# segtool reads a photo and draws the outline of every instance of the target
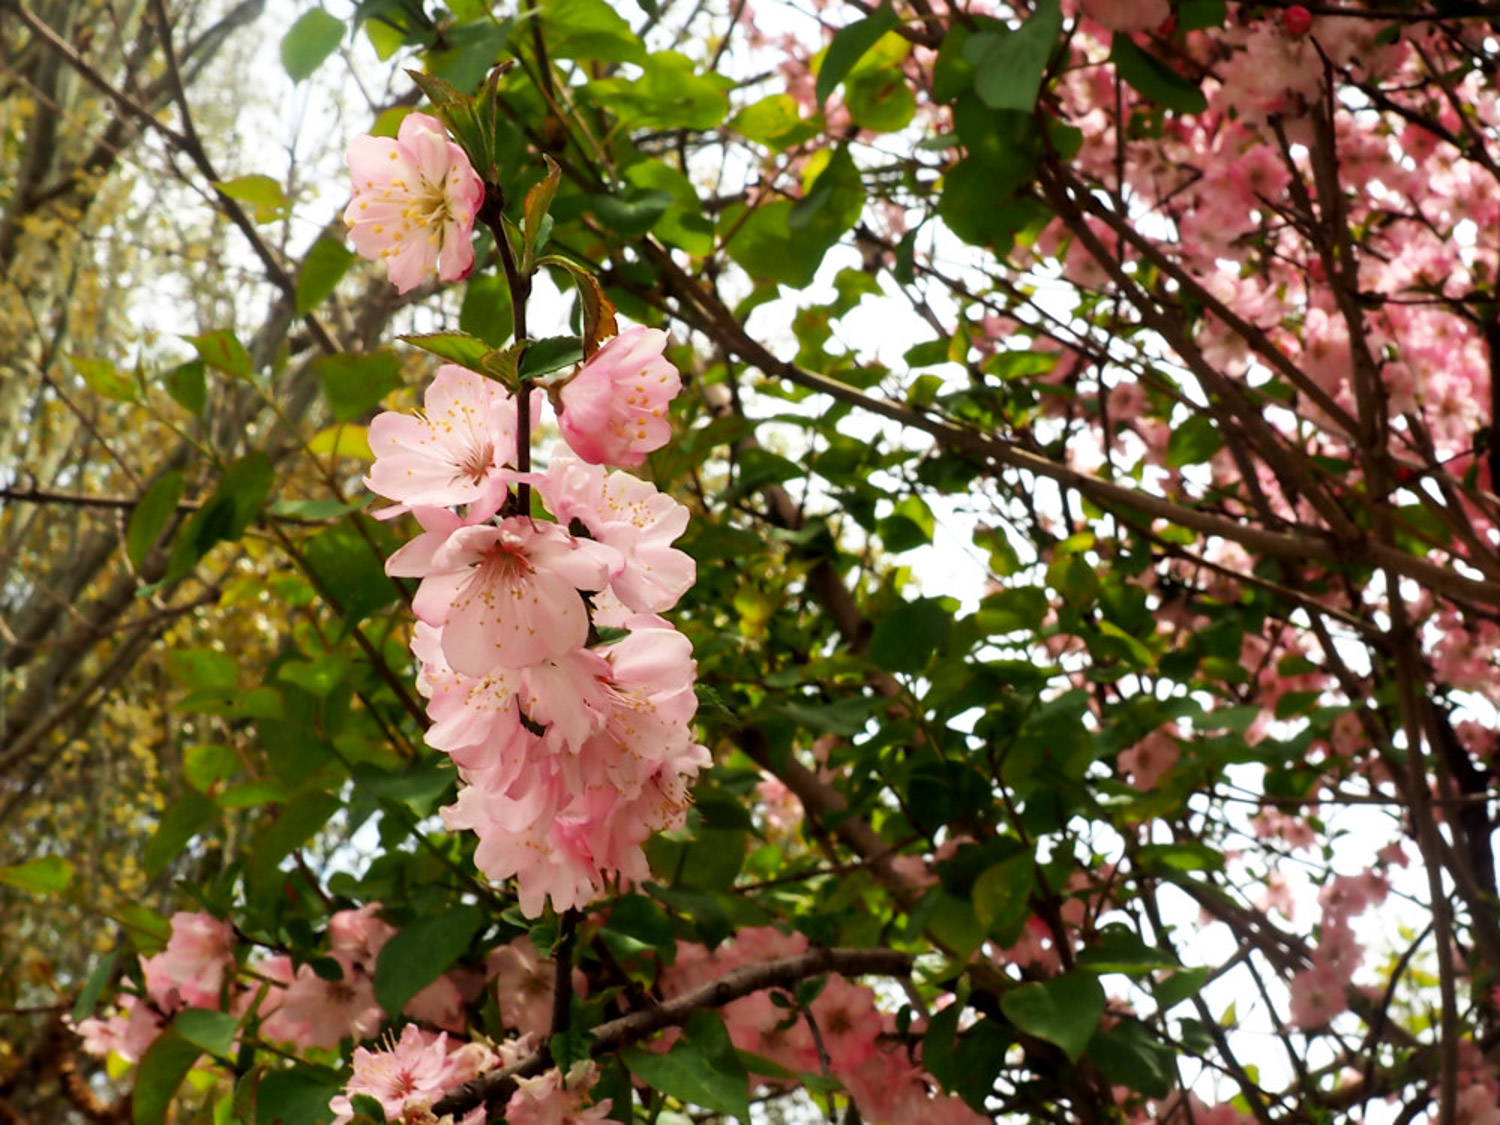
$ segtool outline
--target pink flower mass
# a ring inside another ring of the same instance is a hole
[[[413,112],[402,121],[395,139],[362,135],[351,142],[346,155],[353,184],[353,198],[343,214],[357,253],[368,260],[385,262],[389,279],[402,294],[408,292],[432,274],[447,282],[467,277],[475,261],[470,235],[484,196],[484,186],[461,147],[449,140],[443,124],[431,116]]]
[[[388,574],[422,579],[411,605],[417,619],[411,650],[422,664],[417,686],[428,701],[428,744],[452,756],[465,785],[443,815],[447,826],[477,833],[476,866],[493,881],[515,878],[523,914],[588,905],[615,883],[636,883],[651,876],[642,847],[649,833],[681,826],[689,802],[688,784],[711,760],[693,736],[695,666],[689,641],[656,614],[671,608],[696,579],[695,561],[670,544],[688,527],[689,511],[642,479],[592,463],[586,449],[618,462],[638,460],[666,440],[665,404],[681,387],[676,371],[660,355],[666,334],[639,328],[611,341],[584,368],[582,390],[564,394],[563,429],[578,456],[559,445],[544,472],[519,472],[514,400],[476,373],[446,364],[426,393],[422,416],[382,413],[369,425],[374,462],[366,479],[369,486],[399,504],[381,515],[413,514],[422,532],[386,560]],[[512,487],[532,486],[555,519],[515,513]],[[623,412],[609,405],[617,376],[626,371],[638,383],[622,391]],[[623,628],[624,636],[600,643],[597,628]]]

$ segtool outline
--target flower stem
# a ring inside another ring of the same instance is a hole
[[[498,184],[486,183],[485,197],[479,216],[494,236],[511,299],[513,332],[518,372],[525,359],[527,334],[526,312],[532,284],[530,275],[521,273],[504,220],[504,194]],[[528,380],[518,374],[516,389],[517,413],[516,448],[516,469],[522,473],[530,472],[531,425]],[[530,486],[523,482],[516,485],[517,508],[520,514],[530,514]]]

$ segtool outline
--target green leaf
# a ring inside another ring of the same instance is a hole
[[[478,89],[504,51],[515,23],[514,18],[493,19],[485,8],[479,16],[447,28],[444,38],[452,49],[440,51],[431,50],[426,53],[427,65],[431,73],[442,77],[461,90]],[[476,168],[483,174],[482,166],[476,160]]]
[[[947,641],[952,625],[953,613],[942,599],[923,598],[904,603],[879,616],[867,652],[868,657],[879,667],[892,672],[918,672],[925,668],[933,654]]]
[[[727,207],[720,217],[720,230],[729,237],[727,248],[730,255],[754,280],[769,280],[802,289],[811,284],[827,250],[826,246],[812,238],[798,236],[790,228],[790,217],[794,204],[789,200],[780,200],[758,206],[746,216],[746,208],[742,205]]]
[[[652,1088],[689,1104],[733,1116],[745,1125],[749,1125],[748,1075],[731,1042],[720,1015],[716,1012],[701,1010],[694,1013],[684,1028],[682,1036],[666,1054],[653,1053],[633,1044],[622,1052],[622,1058],[633,1075]]]
[[[228,328],[184,338],[194,346],[202,360],[207,366],[235,377],[248,380],[254,375],[251,357],[232,331]]]
[[[627,126],[641,128],[708,130],[718,125],[729,112],[728,97],[716,76],[699,75],[690,57],[674,51],[653,53],[642,65],[643,73],[639,79],[609,78],[590,83],[586,91],[596,101],[614,111]]]
[[[174,1028],[169,1028],[152,1043],[139,1062],[132,1099],[132,1125],[164,1125],[174,1097],[184,1078],[202,1053],[200,1046],[183,1039]]]
[[[1151,946],[1123,925],[1111,924],[1104,927],[1077,959],[1078,966],[1096,973],[1116,973],[1133,976],[1142,976],[1162,971],[1180,969],[1180,964],[1171,953]]]
[[[327,793],[313,792],[304,794],[282,808],[276,819],[262,832],[251,853],[249,861],[249,881],[253,897],[260,897],[272,891],[281,875],[279,867],[282,860],[313,837],[343,804],[337,797]]]
[[[1089,1058],[1112,1084],[1159,1098],[1166,1097],[1174,1085],[1176,1073],[1176,1050],[1155,1038],[1149,1029],[1136,1020],[1125,1018],[1110,1029],[1096,1034],[1088,1046]]]
[[[191,691],[222,689],[233,689],[237,687],[239,675],[237,662],[228,654],[208,649],[174,649],[167,652],[164,663],[167,673],[177,684]]]
[[[167,371],[163,377],[165,387],[170,397],[196,416],[201,416],[206,404],[205,363],[200,359],[186,362]]]
[[[1160,1011],[1164,1013],[1176,1005],[1195,996],[1201,991],[1211,975],[1210,968],[1200,966],[1187,968],[1173,973],[1152,985],[1154,998]]]
[[[313,9],[301,15],[282,39],[280,49],[282,63],[287,73],[296,84],[310,77],[327,58],[338,48],[345,31],[344,22],[320,9]]]
[[[266,174],[254,173],[226,181],[213,181],[214,185],[221,193],[229,198],[249,205],[251,218],[257,223],[271,222],[285,217],[289,208],[289,202],[280,183]]]
[[[1031,913],[1030,896],[1035,884],[1035,864],[1032,855],[1023,853],[1005,859],[984,870],[975,881],[972,893],[975,915],[981,925],[1003,946],[1014,944]]]
[[[627,21],[606,0],[545,0],[540,6],[540,20],[550,55],[554,58],[642,64],[646,57],[645,48]]]
[[[463,332],[480,338],[492,348],[503,348],[511,338],[513,326],[511,297],[505,278],[496,274],[479,273],[471,276],[466,283],[458,324]]]
[[[582,340],[575,336],[562,336],[540,339],[530,343],[519,367],[520,377],[535,378],[579,363],[583,357]]]
[[[531,187],[526,194],[523,207],[524,232],[530,254],[541,250],[542,236],[553,200],[559,187],[561,174],[559,166],[544,154],[544,159],[547,172],[543,179]]]
[[[215,744],[199,744],[186,747],[183,751],[183,773],[189,784],[200,793],[206,793],[216,785],[237,773],[243,765],[238,755],[228,747]]]
[[[72,365],[88,387],[96,393],[117,401],[136,402],[141,398],[140,389],[134,377],[122,371],[113,363],[108,360],[69,356]]]
[[[850,75],[846,82],[845,104],[854,122],[864,128],[877,133],[897,132],[910,124],[916,114],[917,100],[905,72],[895,65]]]
[[[1033,221],[1041,205],[1023,198],[1001,203],[1028,178],[1033,166],[1025,155],[1018,155],[1015,162],[1003,168],[993,162],[972,156],[962,159],[945,173],[937,207],[939,215],[956,236],[972,245],[1008,250],[1018,232]]]
[[[835,34],[826,51],[819,67],[816,88],[816,98],[819,105],[823,104],[859,61],[884,35],[900,26],[900,20],[889,3],[885,3],[867,18],[845,26]]]
[[[1224,441],[1221,432],[1212,419],[1205,415],[1195,414],[1182,423],[1173,427],[1168,441],[1167,456],[1167,466],[1174,468],[1205,462],[1223,448]]]
[[[985,104],[994,109],[1010,109],[1029,113],[1035,106],[1049,59],[1058,45],[1062,24],[1059,0],[1040,0],[1034,12],[1019,29],[1008,33],[996,31],[982,32],[971,36],[963,45],[963,58],[975,67],[974,89]]]
[[[1059,1046],[1074,1063],[1081,1057],[1104,1011],[1106,1000],[1104,991],[1097,978],[1089,974],[1071,973],[1047,981],[1023,984],[1006,992],[1001,998],[1001,1007],[1006,1017],[1022,1031]]]
[[[455,964],[464,953],[485,923],[484,914],[475,906],[457,905],[438,917],[421,919],[402,929],[381,948],[375,969],[374,990],[377,1001],[386,1012],[393,1016],[400,1012],[414,995],[429,985]]]
[[[209,1054],[221,1058],[229,1056],[233,1046],[239,1024],[238,1018],[228,1013],[202,1008],[188,1008],[178,1014],[173,1022],[174,1030],[182,1039]]]
[[[780,150],[802,143],[817,135],[821,118],[802,119],[798,102],[788,94],[782,93],[768,96],[740,110],[731,120],[730,126],[747,139]]]
[[[313,362],[312,367],[323,389],[336,422],[353,421],[376,407],[384,396],[402,385],[400,360],[392,353],[384,350],[366,354],[338,353],[320,357]]]
[[[674,204],[674,197],[667,191],[646,189],[632,191],[624,195],[597,194],[590,197],[594,212],[604,226],[613,234],[623,238],[634,238],[649,232]]]
[[[113,978],[114,969],[121,955],[120,950],[116,949],[112,951],[99,961],[88,977],[76,1000],[71,1014],[73,1022],[77,1023],[90,1016],[94,1011],[105,988]]]
[[[672,196],[674,204],[653,227],[654,232],[662,241],[693,254],[707,254],[714,246],[713,225],[705,215],[696,189],[685,175],[659,160],[642,160],[624,171],[624,180],[639,191],[661,190]]]
[[[794,204],[787,218],[788,227],[795,237],[810,239],[825,249],[832,246],[857,223],[863,209],[864,191],[860,175],[847,146],[841,146],[830,154],[825,165],[808,185],[806,195]]]
[[[1140,48],[1127,33],[1117,33],[1113,36],[1110,60],[1114,64],[1120,77],[1145,98],[1169,109],[1184,113],[1201,113],[1207,109],[1207,101],[1198,84]]]
[[[172,470],[165,474],[144,493],[132,511],[126,530],[126,553],[133,566],[139,569],[152,547],[156,545],[166,527],[174,516],[182,495],[183,475],[180,470]]]
[[[348,520],[324,529],[303,543],[304,560],[312,576],[334,601],[348,622],[358,622],[397,600],[401,594],[400,586],[385,573],[383,560],[379,552],[382,536],[388,534],[381,526],[361,515],[358,527]],[[373,546],[358,528],[362,526],[378,546]]]
[[[401,335],[400,339],[449,361],[476,371],[482,360],[491,350],[489,345],[483,340],[466,332]]]
[[[949,952],[965,961],[987,940],[988,935],[977,919],[973,903],[940,889],[933,891],[927,919],[927,928]]]
[[[1181,0],[1175,11],[1178,32],[1222,27],[1227,19],[1227,0]],[[1390,25],[1396,27],[1399,32],[1399,25]]]
[[[179,856],[190,841],[218,820],[219,812],[214,802],[197,791],[189,791],[167,808],[145,849],[142,866],[148,877],[154,878],[174,859]]]
[[[357,255],[340,241],[329,237],[320,237],[309,250],[304,260],[296,282],[296,308],[299,316],[305,315],[331,295]]]
[[[1144,845],[1135,852],[1134,859],[1137,866],[1143,871],[1162,870],[1181,872],[1223,869],[1225,856],[1206,844],[1190,841],[1181,842]]]
[[[71,861],[59,856],[46,856],[19,864],[0,868],[0,883],[31,893],[47,895],[59,893],[67,889],[73,877],[74,867]]]
[[[327,1068],[304,1065],[265,1074],[256,1085],[254,1097],[255,1125],[321,1125],[332,1120],[335,1114],[329,1107],[330,1099],[342,1089],[345,1079],[341,1074]]]

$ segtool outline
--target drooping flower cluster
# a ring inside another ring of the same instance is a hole
[[[465,278],[473,268],[474,254],[470,236],[484,197],[484,186],[461,147],[449,140],[443,124],[431,116],[413,112],[402,121],[396,138],[363,136],[353,139],[346,154],[353,185],[353,197],[343,216],[358,254],[367,259],[385,261],[390,281],[404,294],[434,273],[446,282]]]
[[[430,745],[451,755],[467,784],[444,814],[447,824],[478,833],[477,865],[493,880],[517,877],[522,911],[536,917],[549,897],[557,910],[586,904],[602,894],[608,879],[641,880],[649,875],[641,845],[649,834],[681,823],[689,781],[710,759],[692,737],[695,667],[687,640],[660,617],[695,580],[693,560],[670,544],[687,527],[688,511],[640,478],[603,468],[602,461],[637,464],[666,441],[665,407],[681,385],[677,371],[661,355],[665,334],[641,327],[605,344],[562,392],[562,431],[578,455],[557,446],[543,472],[516,470],[516,402],[504,391],[475,373],[450,365],[440,369],[417,418],[385,413],[372,422],[370,487],[413,514],[424,531],[388,560],[388,573],[422,579],[412,604],[418,619],[412,648],[422,665],[418,686],[428,700]],[[534,489],[554,521],[518,510],[510,489],[523,483]],[[531,400],[534,421],[539,420],[539,391]],[[621,634],[597,644],[605,627]]]

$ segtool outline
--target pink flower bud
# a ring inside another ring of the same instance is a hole
[[[1293,36],[1302,36],[1310,30],[1312,23],[1312,15],[1306,7],[1299,5],[1293,5],[1284,10],[1282,17],[1282,26],[1287,33]]]

